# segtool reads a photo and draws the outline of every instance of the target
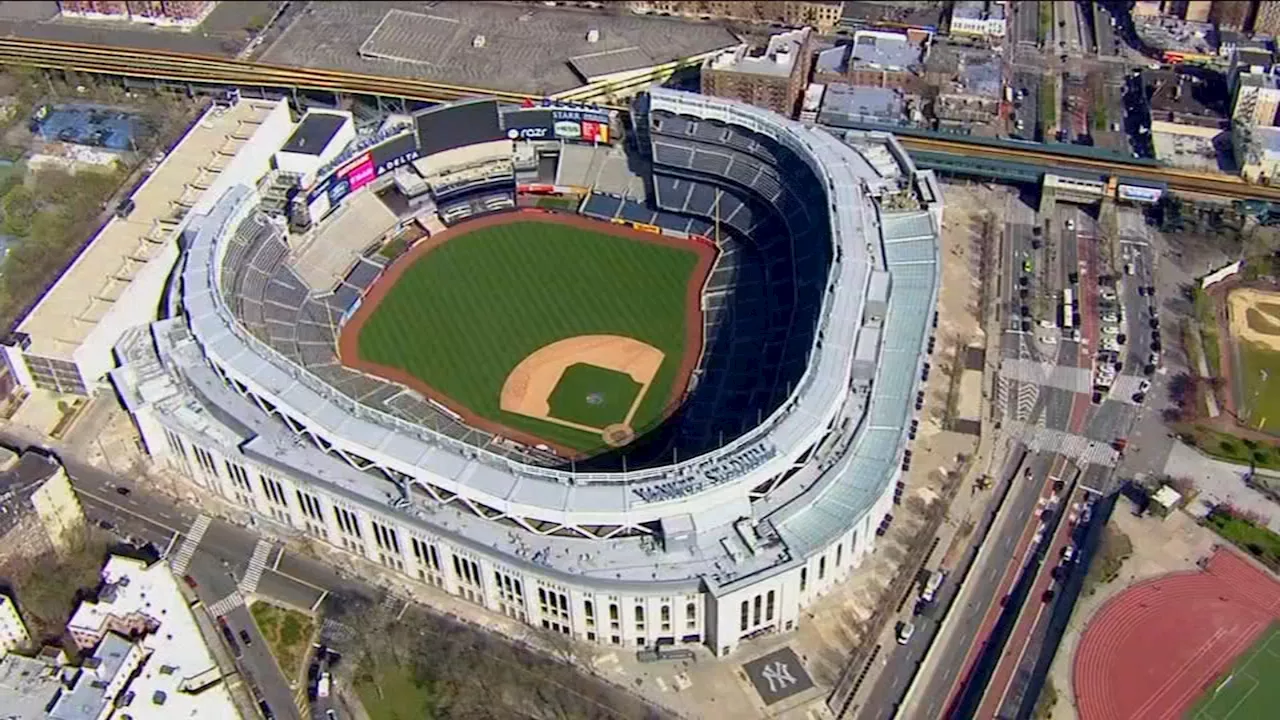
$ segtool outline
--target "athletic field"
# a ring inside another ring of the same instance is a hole
[[[1280,716],[1280,623],[1275,623],[1260,637],[1256,643],[1242,654],[1224,676],[1217,679],[1212,687],[1205,692],[1187,716],[1191,720],[1269,720]]]
[[[711,260],[691,242],[640,233],[574,216],[564,216],[506,214],[473,221],[443,233],[423,252],[416,248],[380,280],[342,333],[354,333],[358,360],[378,368],[369,370],[413,386],[481,427],[526,442],[538,441],[584,455],[604,449],[600,432],[587,431],[627,419],[638,435],[662,421],[675,393],[682,392],[701,347],[700,289]],[[506,411],[504,384],[520,362],[548,345],[580,336],[618,336],[635,339],[661,352],[658,369],[643,384],[605,366],[574,364],[571,358],[543,398],[552,420]],[[352,364],[344,339],[343,361]]]

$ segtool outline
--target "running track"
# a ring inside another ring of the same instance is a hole
[[[1073,663],[1073,685],[1079,720],[1172,720],[1180,717],[1214,681],[1280,614],[1280,584],[1230,549],[1218,548],[1201,571],[1176,573],[1139,583],[1108,601],[1086,627]]]

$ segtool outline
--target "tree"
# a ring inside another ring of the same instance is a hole
[[[10,188],[4,195],[3,199],[0,203],[0,209],[3,213],[3,222],[0,226],[6,234],[21,237],[25,237],[31,230],[32,219],[36,211],[36,205],[31,191],[23,185],[19,184]]]

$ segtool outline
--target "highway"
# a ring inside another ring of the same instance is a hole
[[[466,97],[491,96],[509,102],[519,102],[531,97],[523,94],[422,81],[401,77],[386,77],[339,71],[271,65],[213,56],[9,37],[0,39],[0,64],[4,64],[173,81],[244,87],[265,87],[374,95],[432,102],[448,101]],[[907,151],[928,151],[1018,162],[1047,167],[1063,167],[1166,183],[1171,190],[1224,197],[1280,200],[1280,187],[1251,185],[1234,176],[1133,164],[1121,161],[1060,155],[1032,144],[1025,148],[1006,148],[973,143],[960,138],[950,139],[898,136]],[[672,69],[671,64],[620,85],[572,93],[575,100],[591,102],[618,91],[643,87]]]

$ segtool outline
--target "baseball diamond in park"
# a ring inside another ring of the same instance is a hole
[[[435,235],[395,262],[374,286],[339,335],[340,354],[344,364],[404,384],[461,416],[469,424],[530,445],[545,445],[568,457],[586,457],[626,444],[660,424],[680,402],[703,347],[700,294],[714,260],[715,249],[695,241],[642,232],[577,216],[530,211],[479,218]]]

